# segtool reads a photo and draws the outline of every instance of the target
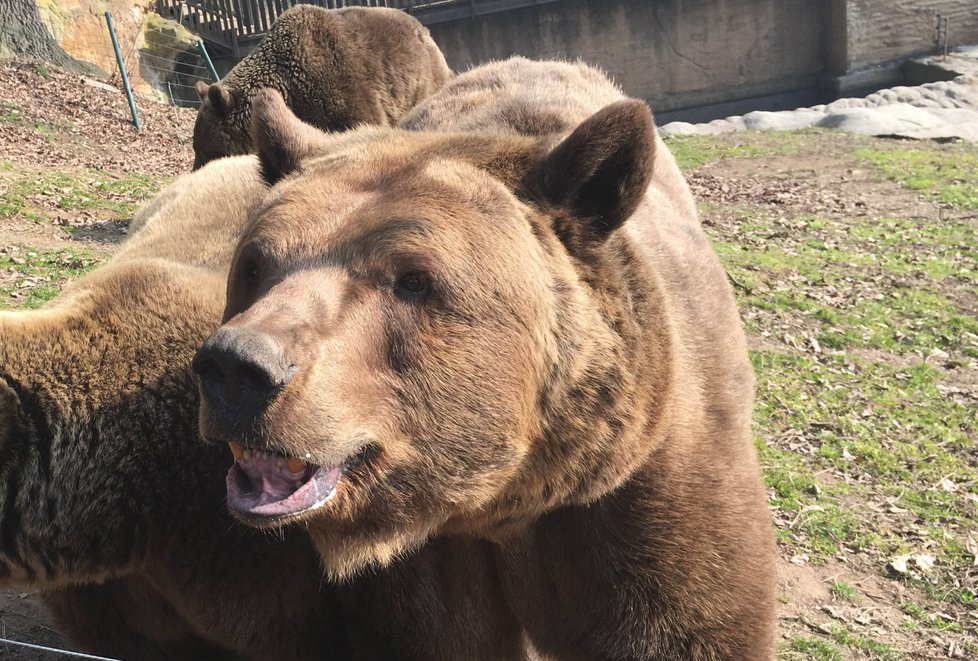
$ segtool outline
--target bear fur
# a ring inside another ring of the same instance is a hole
[[[107,264],[75,281],[41,310],[0,312],[0,585],[40,591],[61,629],[86,651],[129,660],[309,659],[344,658],[346,637],[338,625],[338,605],[332,592],[321,589],[319,560],[308,539],[297,530],[277,539],[237,524],[227,513],[221,480],[232,460],[226,450],[197,442],[196,389],[188,364],[195,348],[219,323],[232,249],[249,213],[265,193],[254,157],[229,158],[176,181],[138,216],[133,234]]]
[[[453,75],[427,29],[407,13],[395,9],[353,7],[331,10],[301,4],[282,13],[263,41],[220,82],[209,85],[200,80],[196,87],[201,100],[194,131],[195,170],[217,157],[254,152],[250,132],[250,98],[261,88],[277,89],[299,118],[326,131],[342,131],[363,123],[389,125],[396,123],[406,112],[445,83]]]
[[[544,657],[553,659],[764,660],[774,655],[774,533],[749,429],[754,380],[731,287],[699,223],[691,194],[643,102],[626,98],[605,76],[581,64],[536,63],[516,58],[462,74],[402,120],[402,129],[366,127],[344,135],[326,135],[298,122],[274,91],[254,98],[257,147],[265,178],[275,186],[239,242],[230,273],[224,325],[205,342],[193,360],[201,384],[201,436],[245,452],[227,475],[228,503],[242,522],[271,529],[298,522],[308,530],[331,577],[342,579],[372,565],[387,565],[428,540],[482,539],[489,544],[506,607]],[[439,581],[460,580],[446,570]]]

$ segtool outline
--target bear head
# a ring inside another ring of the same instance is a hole
[[[196,171],[211,161],[228,156],[248,154],[251,150],[251,144],[247,113],[247,103],[225,85],[218,82],[209,85],[202,81],[197,81],[196,88],[200,101],[193,132],[193,146],[195,157],[193,170]]]
[[[227,476],[228,505],[244,522],[268,528],[302,520],[309,530],[330,574],[343,577],[371,562],[383,563],[439,532],[491,532],[523,523],[563,503],[586,503],[619,486],[649,453],[643,433],[648,384],[639,386],[638,366],[627,364],[624,341],[642,332],[623,306],[621,293],[636,276],[617,266],[618,230],[642,203],[651,175],[656,136],[651,113],[645,103],[629,99],[605,107],[560,141],[514,135],[427,133],[372,127],[330,136],[297,121],[276,92],[262,91],[252,103],[255,138],[265,179],[275,185],[239,242],[229,277],[224,325],[207,340],[193,360],[202,390],[200,429],[205,440],[229,443],[237,461]]]

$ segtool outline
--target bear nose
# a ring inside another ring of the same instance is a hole
[[[194,356],[192,367],[199,379],[203,395],[212,404],[226,409],[256,412],[281,390],[294,376],[296,369],[287,359],[280,343],[270,335],[249,329],[237,328],[221,328],[208,338]]]

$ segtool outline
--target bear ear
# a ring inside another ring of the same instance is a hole
[[[542,185],[544,194],[549,201],[584,223],[589,231],[584,233],[599,241],[603,240],[633,214],[641,201],[651,180],[655,148],[655,128],[652,114],[647,104],[638,100],[623,100],[607,106],[587,119],[545,157],[542,167]]]
[[[272,89],[263,89],[256,93],[251,102],[252,120],[252,137],[260,160],[262,177],[269,185],[273,185],[283,178],[299,169],[301,160],[324,152],[327,139],[327,134],[299,120],[287,106],[280,93]]]
[[[207,83],[202,80],[198,80],[195,85],[195,88],[201,102],[203,102],[207,98],[209,86]]]
[[[216,112],[223,117],[226,117],[229,113],[233,104],[233,99],[229,90],[219,81],[210,85],[207,89],[207,96]]]

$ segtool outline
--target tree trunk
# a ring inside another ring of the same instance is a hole
[[[98,67],[75,59],[68,55],[55,40],[41,18],[35,0],[0,0],[0,54],[13,54],[31,57],[70,70],[91,75],[102,73]]]

